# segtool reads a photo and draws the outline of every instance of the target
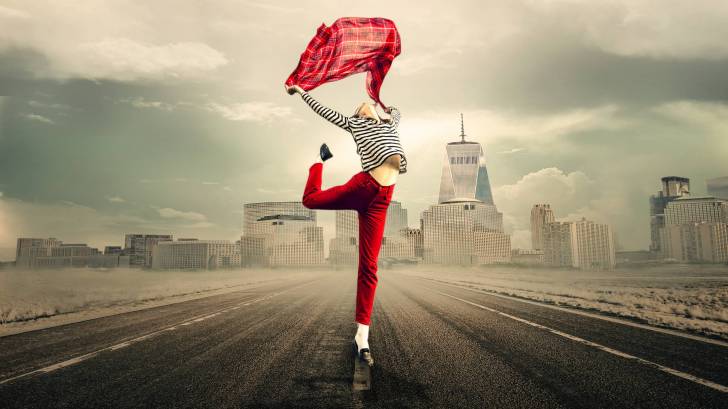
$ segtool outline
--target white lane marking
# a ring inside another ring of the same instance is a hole
[[[111,351],[114,351],[118,349],[124,348],[132,344],[129,342],[124,342],[119,344],[118,344],[111,347],[110,348]]]
[[[138,337],[131,339],[75,357],[38,369],[8,378],[0,380],[0,385],[11,382],[18,379],[41,373],[47,373],[79,363],[95,356],[102,352],[109,351],[113,351],[124,348],[132,344],[151,338],[164,332],[173,330],[180,326],[186,326],[215,316],[221,313],[240,308],[240,306],[247,306],[262,301],[264,301],[286,292],[312,283],[313,281],[305,284],[289,288],[285,290],[270,294],[270,295],[249,301],[247,300],[232,307],[227,307],[217,311],[212,314],[208,313],[196,316],[184,321]]]
[[[98,353],[96,351],[91,353],[87,354],[67,360],[38,370],[38,372],[48,373],[57,370],[83,361],[93,357]]]
[[[674,330],[643,324],[622,319],[579,310],[572,308],[567,308],[533,300],[529,300],[521,298],[498,293],[487,289],[476,289],[465,287],[460,285],[422,277],[417,278],[434,282],[483,295],[492,296],[533,305],[597,319],[633,327],[685,338],[724,347],[728,347],[728,342],[709,338]]]
[[[660,370],[669,374],[700,384],[724,393],[728,393],[728,387],[678,370],[664,366],[648,360],[596,343],[534,322],[502,312],[498,310],[475,303],[443,292],[437,291],[436,292],[445,296],[465,303],[494,313],[534,327],[542,329],[554,334],[609,353],[618,356],[629,359]]]

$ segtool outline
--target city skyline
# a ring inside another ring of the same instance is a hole
[[[659,196],[652,195],[649,197],[650,205],[648,209],[651,220],[648,229],[652,237],[645,247],[637,249],[628,249],[633,250],[646,251],[660,253],[660,249],[654,245],[656,239],[661,242],[659,229],[664,226],[664,209],[670,200],[674,200],[684,194],[687,201],[699,201],[717,198],[719,203],[728,199],[728,198],[712,197],[710,195],[694,196],[690,195],[690,179],[677,176],[667,176],[661,178],[662,182],[662,189],[658,192]],[[542,243],[543,238],[539,237],[541,227],[546,222],[553,221],[555,212],[551,209],[550,204],[540,204],[536,203],[531,210],[530,215],[530,224],[529,231],[530,237],[526,246],[522,247],[510,246],[515,250],[543,250],[537,247]],[[254,202],[244,204],[244,208],[262,206],[266,209],[263,213],[279,214],[282,210],[284,214],[292,210],[283,210],[292,204],[302,209],[293,212],[292,215],[301,212],[309,216],[298,216],[305,220],[312,220],[315,225],[320,218],[319,211],[315,210],[305,209],[299,201],[278,201],[276,202]],[[4,248],[5,252],[0,252],[0,261],[17,261],[22,241],[37,241],[58,240],[51,234],[41,234],[40,237],[20,236],[16,238],[16,246],[9,248]],[[324,258],[328,259],[330,257],[331,245],[340,234],[341,211],[332,212],[336,220],[333,237],[329,238],[329,243],[325,239],[327,235],[323,227],[316,227],[322,230],[324,241]],[[246,231],[250,230],[252,223],[258,218],[254,215],[246,214],[244,211],[241,226],[241,232],[244,237]],[[130,245],[130,237],[136,236],[161,237],[166,237],[170,240],[175,234],[170,235],[140,234],[135,234],[125,233],[124,248],[133,248]],[[102,247],[106,249],[102,254],[107,254],[108,249],[121,248],[114,246],[115,242],[103,243],[95,248],[84,243],[79,246],[86,246],[91,250],[97,250]],[[397,212],[403,212],[404,217],[407,218],[408,211],[403,208],[401,202],[394,200],[392,202],[395,207]],[[436,208],[439,203],[433,203],[430,208],[422,212],[419,217],[419,225],[421,226],[423,221],[422,217],[430,213],[433,208],[433,204]],[[723,182],[728,177],[721,177],[711,180],[712,184],[718,181]],[[625,250],[617,248],[620,244],[617,238],[614,237],[615,250]],[[221,241],[219,238],[205,238],[200,241]],[[398,233],[388,227],[389,235],[393,237]],[[660,221],[655,223],[655,212],[659,212]],[[414,228],[405,220],[403,220],[407,229]],[[479,203],[484,203],[473,198],[464,200]],[[197,238],[191,239],[185,237],[178,240],[201,240]],[[457,199],[445,202],[459,203],[461,200]],[[497,231],[503,231],[503,227],[492,227]],[[485,203],[487,206],[491,206],[496,213],[497,211],[494,205]],[[542,207],[548,214],[544,220]],[[657,209],[655,204],[657,199],[661,200]],[[580,222],[576,219],[572,219],[565,222]],[[613,229],[607,221],[606,225],[608,225],[613,235]],[[709,220],[696,219],[695,222],[704,221],[713,221]],[[503,219],[503,214],[499,212],[499,220]],[[149,258],[150,250],[143,250],[149,253],[146,257]],[[278,218],[282,216],[269,216],[268,217]],[[147,265],[150,264],[149,260],[143,264]],[[224,241],[233,241],[228,239],[221,239]],[[390,214],[388,214],[388,219],[392,218]],[[510,235],[508,235],[509,243],[511,239]],[[709,180],[705,182],[710,186]],[[538,214],[533,212],[540,210]],[[397,219],[403,218],[397,215]],[[476,178],[472,181],[477,182]],[[584,220],[585,216],[580,218]],[[132,256],[133,259],[133,254],[127,254]],[[664,197],[667,201],[663,200]]]
[[[623,249],[642,249],[651,242],[646,197],[656,192],[659,177],[675,174],[691,178],[693,197],[706,194],[705,180],[726,176],[728,105],[725,95],[728,47],[719,40],[725,28],[720,17],[728,13],[707,2],[694,4],[687,15],[678,3],[663,10],[670,18],[659,21],[648,3],[611,4],[603,1],[567,5],[559,2],[468,2],[455,9],[433,1],[416,10],[382,1],[336,7],[269,6],[252,2],[204,8],[205,24],[199,24],[200,8],[155,2],[144,9],[123,4],[87,4],[85,14],[54,3],[43,5],[10,1],[0,9],[0,22],[9,29],[0,42],[0,86],[8,92],[0,98],[0,245],[12,256],[16,237],[53,236],[98,247],[119,241],[126,232],[174,232],[176,236],[235,240],[239,236],[241,203],[300,199],[308,167],[322,142],[328,142],[335,156],[325,168],[324,186],[344,183],[359,167],[352,141],[343,132],[313,119],[299,100],[284,93],[280,84],[295,66],[295,58],[317,26],[341,15],[384,15],[396,21],[403,38],[403,54],[394,61],[381,97],[402,109],[401,141],[408,158],[409,171],[398,180],[393,198],[409,208],[409,226],[416,226],[420,213],[437,200],[443,144],[457,140],[463,111],[470,140],[483,144],[493,196],[515,248],[527,248],[530,242],[529,213],[532,203],[552,203],[559,219],[588,219],[612,225]],[[361,74],[311,91],[322,102],[347,114],[366,97]],[[334,233],[335,215],[320,213],[326,246]],[[158,25],[148,15],[172,15],[170,24]],[[139,55],[167,55],[167,59],[138,59]],[[247,55],[264,56],[254,64],[247,64]],[[705,30],[686,30],[698,24]]]
[[[394,407],[519,408],[523,407],[724,408],[728,384],[728,77],[728,3],[709,0],[481,0],[397,2],[220,0],[194,1],[0,0],[0,276],[0,401],[8,408],[139,407]]]

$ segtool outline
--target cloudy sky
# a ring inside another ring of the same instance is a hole
[[[285,94],[282,85],[318,26],[344,16],[382,16],[396,21],[402,40],[402,54],[396,59],[381,91],[383,102],[401,108],[401,140],[408,159],[408,172],[400,176],[393,198],[408,208],[410,226],[419,226],[420,212],[437,200],[444,143],[459,138],[459,112],[464,112],[467,138],[483,144],[495,198],[516,247],[529,247],[528,218],[533,203],[551,203],[559,220],[586,217],[613,225],[623,249],[647,248],[649,238],[648,196],[659,188],[661,175],[689,176],[694,194],[705,194],[705,179],[728,174],[728,3],[719,1],[622,0],[422,1],[415,3],[331,1],[72,1],[54,2],[1,0],[0,5],[0,247],[13,248],[17,236],[47,236],[99,246],[121,243],[126,232],[172,232],[175,236],[236,240],[241,232],[241,209],[244,202],[300,199],[307,171],[322,142],[328,142],[335,156],[325,167],[324,187],[344,183],[361,168],[351,136],[317,117],[298,97]],[[348,114],[366,98],[363,73],[311,91],[320,102]],[[318,212],[327,239],[333,235],[333,215]]]

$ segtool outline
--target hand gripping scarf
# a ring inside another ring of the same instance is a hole
[[[323,22],[302,54],[298,65],[285,82],[287,86],[298,84],[304,90],[309,91],[325,83],[339,80],[356,73],[367,71],[366,87],[368,95],[381,106],[385,108],[379,97],[381,85],[394,59],[401,51],[401,43],[399,34],[393,21],[385,18],[369,18],[347,17],[338,19],[328,28]]]

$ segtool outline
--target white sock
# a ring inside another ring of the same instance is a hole
[[[355,337],[355,340],[359,349],[360,350],[364,348],[369,348],[368,340],[369,326],[359,323]]]

